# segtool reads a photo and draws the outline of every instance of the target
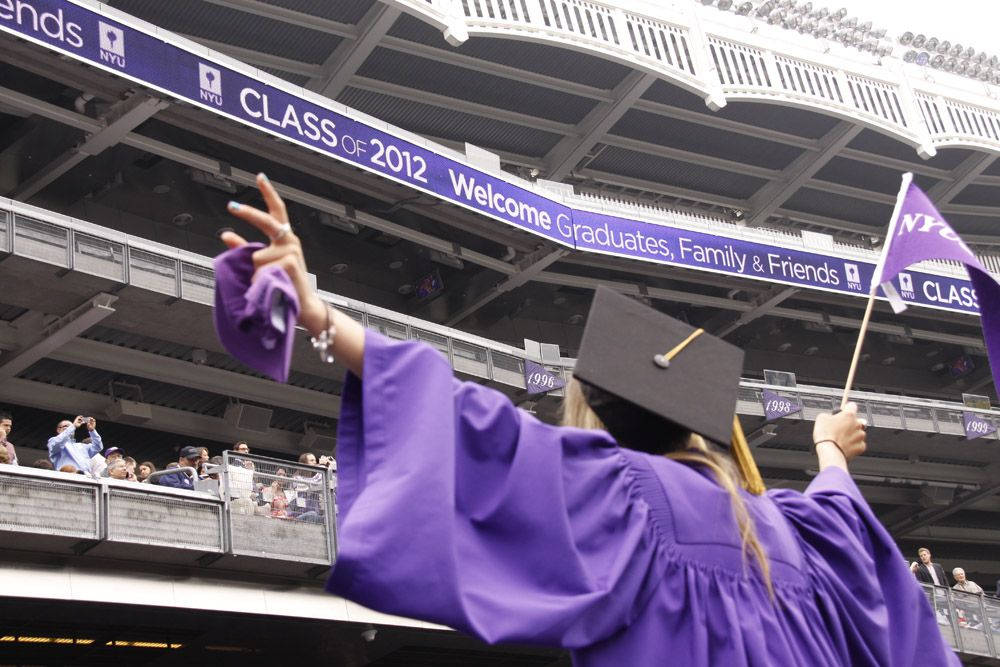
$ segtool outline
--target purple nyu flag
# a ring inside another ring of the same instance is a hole
[[[910,281],[907,274],[900,275],[907,267],[925,260],[954,260],[965,265],[977,299],[986,346],[995,386],[1000,387],[1000,294],[1000,285],[986,270],[978,259],[940,214],[924,192],[912,183],[912,174],[906,173],[903,180],[881,258],[872,279],[872,291],[880,285],[895,312],[900,314],[906,307],[892,282],[899,275],[901,286]]]
[[[802,407],[801,402],[797,399],[792,399],[779,395],[776,391],[766,389],[762,391],[762,399],[765,411],[766,421],[770,421],[784,417],[801,411]]]
[[[524,374],[526,387],[528,394],[539,394],[562,388],[565,384],[565,380],[550,371],[540,364],[526,359],[524,369]]]

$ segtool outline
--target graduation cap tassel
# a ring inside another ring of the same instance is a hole
[[[737,415],[733,416],[733,428],[731,446],[731,455],[736,464],[745,487],[748,492],[755,495],[762,495],[766,489],[762,478],[754,460]]]

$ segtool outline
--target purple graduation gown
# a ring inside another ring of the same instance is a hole
[[[376,610],[442,623],[490,642],[523,642],[570,648],[577,666],[712,665],[901,665],[960,664],[939,633],[933,612],[900,553],[847,474],[835,467],[818,474],[805,493],[774,489],[762,497],[744,496],[771,564],[776,600],[773,604],[753,565],[745,567],[727,494],[702,473],[678,462],[621,448],[606,433],[550,426],[515,408],[505,396],[481,385],[457,381],[441,353],[421,343],[392,343],[376,333],[367,332],[363,381],[349,374],[343,396],[338,445],[339,552],[327,589]]]

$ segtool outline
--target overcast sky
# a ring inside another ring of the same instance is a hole
[[[908,30],[963,44],[988,53],[1000,55],[1000,46],[997,30],[1000,25],[1000,2],[993,0],[838,0],[817,2],[813,0],[816,7],[827,6],[832,12],[841,7],[847,8],[851,15],[856,15],[862,21],[871,20],[876,27],[885,27],[891,36],[897,36]]]

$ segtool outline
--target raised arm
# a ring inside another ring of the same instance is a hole
[[[72,439],[76,429],[84,423],[84,417],[78,415],[72,422],[72,427],[65,427],[54,436],[48,439],[47,446],[50,457],[59,454],[66,444]]]
[[[278,266],[284,269],[295,286],[300,304],[299,322],[312,336],[319,336],[322,331],[332,328],[336,330],[331,351],[338,361],[357,376],[362,377],[365,335],[363,327],[349,316],[327,305],[310,285],[300,240],[291,229],[285,204],[265,175],[261,173],[257,177],[257,184],[268,208],[265,212],[248,205],[230,201],[228,208],[229,212],[252,225],[271,240],[269,246],[254,253],[253,258],[256,270],[268,266]],[[231,249],[247,244],[244,238],[232,231],[222,232],[221,239]]]

